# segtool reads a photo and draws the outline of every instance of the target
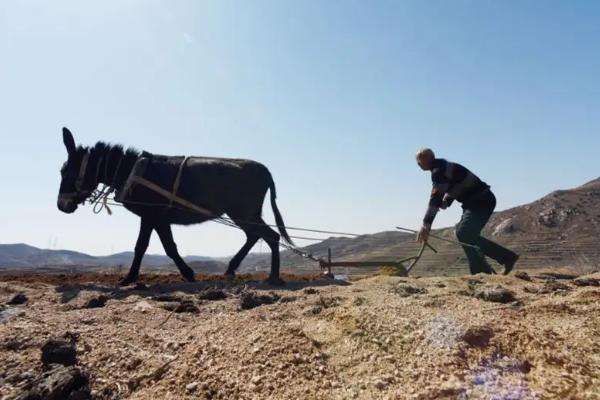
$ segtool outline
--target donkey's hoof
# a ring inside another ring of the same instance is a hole
[[[273,286],[286,286],[286,282],[279,277],[274,277],[270,276],[265,282],[266,283]]]
[[[128,286],[132,284],[137,282],[137,278],[130,277],[126,277],[122,279],[118,282],[119,287],[120,286]]]

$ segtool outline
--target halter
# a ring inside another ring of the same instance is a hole
[[[61,193],[58,197],[65,199],[72,199],[81,197],[82,194],[85,194],[87,197],[91,191],[83,191],[82,188],[87,170],[88,162],[89,164],[90,153],[88,150],[84,155],[81,164],[78,177],[75,182],[75,192],[65,193]]]

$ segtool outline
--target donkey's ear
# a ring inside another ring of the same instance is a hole
[[[75,141],[71,132],[65,127],[63,127],[63,141],[67,150],[69,154],[74,153],[76,150],[76,146]]]

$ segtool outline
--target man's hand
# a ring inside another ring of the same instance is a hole
[[[417,235],[416,241],[420,243],[424,243],[428,240],[431,229],[431,225],[423,225]]]

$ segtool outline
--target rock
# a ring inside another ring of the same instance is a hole
[[[41,349],[42,353],[41,358],[42,363],[45,367],[51,364],[58,364],[66,366],[69,366],[77,364],[77,360],[75,340],[62,338],[49,338],[44,344]]]
[[[5,304],[12,305],[18,305],[25,304],[28,300],[28,299],[26,295],[22,293],[19,293],[15,295]]]
[[[222,290],[214,289],[206,289],[198,294],[197,297],[202,300],[216,301],[217,300],[223,300],[227,298],[227,294]]]
[[[542,225],[549,227],[555,227],[563,223],[572,217],[572,216],[577,214],[577,211],[573,208],[564,208],[560,205],[556,205],[550,207],[543,211],[538,215],[538,222]]]
[[[478,298],[485,301],[495,302],[502,303],[509,303],[517,300],[516,299],[515,294],[511,290],[507,289],[500,285],[493,287],[488,286],[478,289],[474,290],[474,297]]]
[[[419,288],[408,284],[402,283],[400,283],[391,289],[392,292],[400,296],[401,297],[407,297],[418,294],[423,294],[427,293],[427,290],[423,288]]]
[[[310,288],[305,288],[303,291],[303,293],[308,295],[317,294],[318,292],[319,291],[314,288],[308,287]]]
[[[35,385],[14,399],[16,400],[82,400],[91,398],[88,375],[77,367],[70,366],[54,365],[52,369],[42,374],[42,376],[35,381]]]
[[[532,279],[527,273],[523,271],[520,271],[515,274],[515,276],[516,278],[527,281],[532,281]]]
[[[594,287],[600,286],[600,279],[593,278],[587,277],[580,277],[573,280],[573,284],[584,287],[587,286],[596,286]]]
[[[273,304],[280,300],[280,296],[274,293],[271,293],[267,295],[260,295],[253,292],[246,292],[241,295],[240,300],[240,309],[245,310],[251,309],[266,304]]]
[[[100,308],[104,307],[106,303],[109,299],[106,295],[99,295],[99,296],[91,298],[84,304],[83,308]]]
[[[198,382],[193,382],[187,385],[186,386],[186,391],[188,392],[192,392],[196,390],[199,384]]]

